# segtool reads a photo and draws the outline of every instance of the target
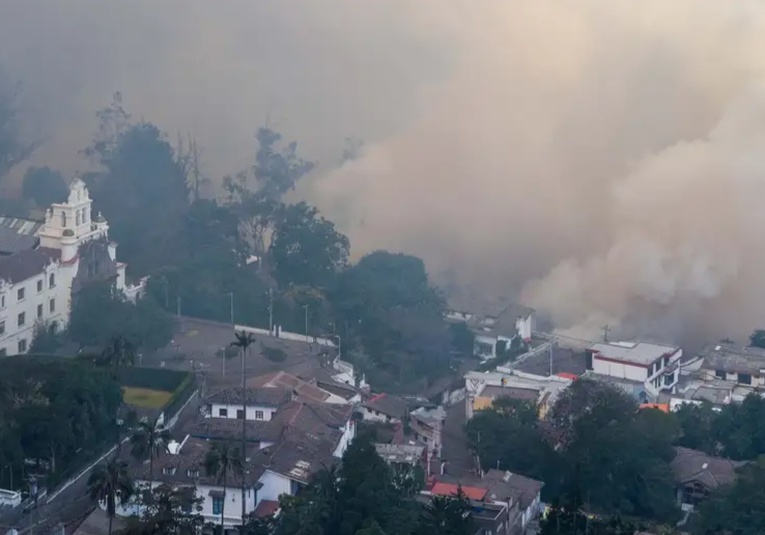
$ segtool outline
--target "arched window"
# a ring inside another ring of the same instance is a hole
[[[80,220],[80,209],[76,210],[76,221],[75,225],[78,226],[79,226],[81,221]]]
[[[83,211],[83,223],[87,223],[89,220],[89,210],[88,208],[84,208]]]
[[[49,276],[49,288],[54,288],[55,286],[55,274],[53,273],[52,272]]]
[[[66,228],[67,224],[67,222],[66,213],[62,211],[61,214],[61,226],[65,228]]]

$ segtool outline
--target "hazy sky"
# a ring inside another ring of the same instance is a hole
[[[300,193],[314,201],[350,236],[356,255],[380,247],[419,253],[442,282],[456,281],[482,296],[509,295],[552,315],[562,329],[580,336],[594,336],[605,322],[627,334],[652,334],[674,340],[738,336],[765,325],[765,209],[765,55],[765,4],[760,0],[533,1],[481,0],[356,1],[144,0],[105,2],[98,0],[5,0],[0,21],[0,64],[24,82],[48,142],[39,159],[71,170],[77,168],[76,150],[85,144],[94,126],[93,112],[120,90],[129,109],[169,131],[194,130],[204,148],[208,171],[217,177],[252,163],[254,129],[267,119],[287,136],[298,140],[308,156],[325,164]],[[368,141],[361,159],[332,170],[345,137],[353,135]]]

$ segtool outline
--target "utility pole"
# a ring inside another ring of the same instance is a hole
[[[554,346],[555,341],[554,339],[550,341],[549,354],[549,376],[552,377],[554,368],[553,364],[553,360]]]
[[[269,288],[269,293],[268,291],[269,297],[268,305],[269,317],[269,333],[272,337],[274,333],[273,330],[273,288]]]
[[[308,340],[308,314],[309,306],[308,304],[304,305],[303,306],[305,312],[305,336],[307,342]]]
[[[232,325],[232,329],[236,330],[235,329],[234,308],[234,293],[232,290],[230,293],[229,291],[230,301],[230,320]]]
[[[610,330],[610,329],[609,325],[605,325],[602,327],[603,337],[603,342],[607,343],[608,341],[608,334]]]

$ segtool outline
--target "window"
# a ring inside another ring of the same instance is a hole
[[[43,317],[43,306],[42,304],[38,304],[37,307],[37,318],[39,319]]]
[[[239,419],[244,419],[245,417],[245,413],[243,409],[237,409],[236,414],[236,418]]]
[[[187,475],[188,477],[195,478],[199,477],[199,471],[196,469],[191,469],[187,470]]]
[[[53,313],[54,311],[55,313],[55,299],[50,299],[49,304],[49,312]]]
[[[491,344],[480,342],[475,343],[474,353],[480,356],[491,356],[493,353],[493,347]]]
[[[260,410],[256,410],[255,413],[255,419],[258,420],[263,420],[264,418],[264,411]]]
[[[18,314],[17,323],[18,326],[23,326],[25,323],[25,312],[24,314],[23,312]]]
[[[6,334],[5,333],[5,321],[0,321],[0,335]]]
[[[668,386],[672,384],[674,380],[674,373],[667,375],[664,376],[664,382],[665,386]]]
[[[167,466],[163,468],[163,474],[168,475],[174,475],[176,471],[176,467],[171,466]]]
[[[38,293],[42,292],[43,288],[43,280],[38,280],[37,283],[37,291]]]
[[[24,299],[25,297],[25,289],[23,288],[19,288],[17,292],[17,300],[20,301]]]
[[[220,408],[219,411],[219,416],[222,417],[227,417],[228,413],[226,408]]]
[[[739,373],[738,376],[738,382],[741,384],[751,385],[752,379],[751,375],[747,374]]]
[[[54,288],[55,286],[55,274],[51,273],[49,277],[49,288]]]
[[[5,308],[5,295],[1,295],[3,296],[0,299],[0,308]]]
[[[18,353],[25,353],[27,349],[27,343],[26,339],[20,339],[18,343]]]
[[[217,497],[213,497],[212,502],[213,515],[220,515],[222,511],[223,507],[223,497],[219,497],[215,496]]]
[[[722,370],[716,370],[715,373],[715,375],[717,378],[726,379],[727,376],[726,371]]]

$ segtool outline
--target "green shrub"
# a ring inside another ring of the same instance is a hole
[[[286,354],[282,349],[261,345],[261,352],[264,357],[273,362],[282,362],[286,360]]]

